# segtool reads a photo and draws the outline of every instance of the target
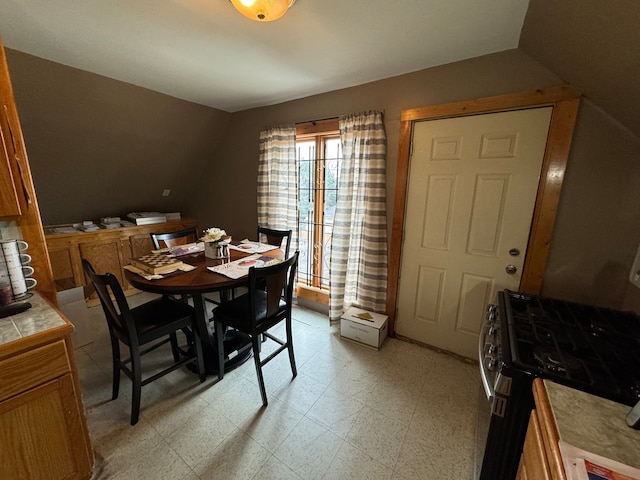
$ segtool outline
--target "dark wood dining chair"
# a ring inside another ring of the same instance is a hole
[[[191,227],[183,230],[166,233],[149,233],[153,244],[153,248],[157,250],[168,247],[172,247],[191,243],[198,242],[198,234],[195,227]],[[190,295],[182,294],[181,298],[185,303],[189,301]],[[205,301],[218,305],[220,303],[216,301],[205,296]]]
[[[225,354],[223,343],[227,329],[234,329],[250,336],[258,381],[264,407],[268,404],[262,369],[269,362],[284,350],[288,351],[293,378],[297,375],[292,338],[292,306],[294,285],[299,253],[296,251],[294,255],[275,265],[257,268],[253,267],[249,269],[248,280],[248,293],[240,296],[215,308],[213,314],[218,347],[219,379],[223,379],[224,373]],[[261,359],[261,336],[280,344],[278,348],[265,358]],[[286,339],[279,338],[267,331],[281,322],[285,322]],[[258,287],[261,283],[263,288]]]
[[[163,296],[136,307],[130,308],[117,277],[110,273],[97,274],[89,262],[83,258],[82,263],[85,272],[97,292],[106,318],[111,341],[113,378],[112,389],[112,401],[118,397],[121,371],[125,373],[132,381],[131,425],[135,425],[139,418],[142,387],[184,365],[194,363],[198,371],[200,382],[204,382],[205,376],[204,359],[193,308],[182,301]],[[173,363],[157,373],[142,379],[141,357],[167,343],[171,344]],[[192,340],[184,349],[178,345],[176,332],[183,329],[189,329]],[[122,359],[120,348],[121,342],[129,349],[129,357]]]
[[[156,250],[163,248],[176,246],[196,242],[198,241],[198,235],[196,227],[190,228],[178,231],[166,233],[149,233],[153,244],[153,248]]]
[[[283,249],[286,258],[288,258],[291,244],[292,230],[279,230],[258,226],[257,231],[257,240],[260,242],[276,246]],[[264,237],[267,242],[262,242]]]

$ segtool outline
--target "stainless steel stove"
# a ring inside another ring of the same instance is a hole
[[[534,377],[548,378],[562,384],[631,406],[640,401],[640,317],[636,314],[557,300],[505,290],[498,293],[497,305],[489,305],[479,344],[479,357],[482,380],[486,396],[492,406],[479,479],[484,480],[509,480],[515,478],[530,412],[533,407],[531,385]]]

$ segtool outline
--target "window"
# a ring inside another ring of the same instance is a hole
[[[322,303],[328,304],[329,281],[329,258],[331,250],[331,240],[341,159],[342,159],[338,120],[333,119],[296,126],[296,153],[298,166],[299,200],[298,238],[300,255],[298,271],[298,296]]]

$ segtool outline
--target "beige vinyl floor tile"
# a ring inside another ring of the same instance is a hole
[[[89,430],[96,457],[93,480],[114,479],[158,480],[265,480],[354,479],[361,480],[472,479],[473,450],[479,381],[477,366],[433,350],[396,339],[387,339],[379,352],[340,338],[339,324],[329,324],[326,316],[297,306],[293,314],[294,346],[298,375],[293,379],[288,358],[284,352],[264,367],[269,405],[263,408],[253,358],[226,374],[222,381],[211,375],[202,385],[195,374],[182,368],[142,388],[141,421],[130,427],[131,381],[122,375],[119,398],[111,401],[111,351],[108,333],[101,306],[87,309],[94,329],[94,341],[75,350]],[[160,368],[171,354],[167,345],[155,353],[142,368]],[[148,301],[153,295],[144,294],[128,297],[132,306]],[[275,347],[268,342],[264,344],[264,356]]]
[[[255,480],[305,480],[297,474],[274,456],[271,456],[253,478]]]
[[[381,464],[375,459],[345,441],[336,454],[324,475],[322,480],[337,480],[348,479],[371,480],[389,480],[393,474],[393,470]]]
[[[287,465],[300,476],[307,480],[321,479],[339,448],[343,442],[339,437],[307,417],[304,417],[280,446],[274,454],[277,458]]]
[[[390,468],[394,468],[402,445],[408,429],[408,424],[391,416],[388,416],[369,407],[365,406],[359,414],[347,436],[347,441],[365,453],[374,458],[384,465]]]
[[[363,403],[354,398],[339,392],[329,387],[311,408],[307,414],[308,417],[329,430],[341,438],[346,438],[364,407]]]

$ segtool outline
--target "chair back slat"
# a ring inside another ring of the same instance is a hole
[[[265,278],[266,283],[267,303],[267,317],[270,317],[277,313],[280,308],[280,302],[283,296],[286,285],[287,275],[287,269],[279,270],[270,275]]]
[[[113,274],[109,273],[102,275],[96,273],[91,265],[88,261],[83,260],[83,266],[86,273],[94,287],[98,295],[108,323],[109,327],[121,337],[131,338],[136,336],[136,332],[131,317],[130,309],[127,301],[118,279]]]
[[[164,233],[149,233],[155,250],[167,247],[172,247],[180,245],[184,245],[188,243],[192,243],[198,240],[197,229],[194,227],[174,232]]]
[[[285,251],[285,259],[289,256],[292,234],[292,230],[277,230],[259,226],[257,232],[257,240],[262,243],[262,238],[264,235],[267,244],[277,246]]]
[[[275,265],[257,268],[253,267],[249,269],[249,302],[250,302],[252,322],[256,322],[256,316],[255,307],[257,300],[259,285],[263,288],[266,293],[267,304],[265,321],[269,321],[272,317],[276,317],[291,310],[293,294],[293,289],[299,254],[297,250],[294,255]],[[282,299],[287,304],[284,311],[282,307]]]

